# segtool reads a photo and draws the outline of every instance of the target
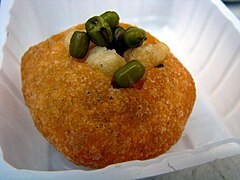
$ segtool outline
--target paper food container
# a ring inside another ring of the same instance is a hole
[[[225,7],[221,1],[207,0],[175,0],[171,1],[161,0],[132,0],[84,0],[80,1],[48,0],[36,1],[30,0],[2,1],[1,8],[1,47],[0,94],[0,178],[5,177],[20,179],[32,178],[37,179],[51,178],[66,179],[92,178],[105,179],[131,179],[147,177],[161,174],[194,166],[217,159],[240,154],[240,23],[234,15]],[[102,169],[90,169],[75,165],[68,161],[45,140],[34,126],[29,111],[24,102],[21,89],[20,61],[23,54],[29,47],[71,26],[84,22],[93,15],[100,14],[107,10],[115,10],[120,14],[121,20],[141,27],[150,32],[159,39],[169,45],[171,50],[190,71],[196,83],[197,93],[197,99],[193,110],[180,140],[166,153],[155,158],[143,161],[133,161],[112,165]]]

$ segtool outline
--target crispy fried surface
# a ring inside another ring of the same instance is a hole
[[[164,67],[160,68],[153,68],[146,72],[143,85],[140,89],[132,88],[120,89],[116,89],[111,86],[111,79],[99,71],[91,68],[88,65],[84,64],[69,56],[67,49],[63,45],[66,31],[50,38],[43,42],[30,48],[23,56],[21,67],[23,91],[24,97],[29,108],[34,122],[37,128],[48,141],[52,144],[71,161],[79,165],[83,165],[95,168],[105,167],[110,164],[137,159],[142,160],[155,157],[167,151],[180,137],[194,104],[195,98],[195,86],[192,77],[179,61],[170,53],[164,61]],[[82,28],[81,25],[76,28]]]

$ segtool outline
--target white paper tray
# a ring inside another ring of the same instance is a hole
[[[194,166],[203,163],[219,158],[223,158],[240,153],[240,52],[240,24],[236,17],[219,1],[201,0],[174,1],[135,0],[131,1],[125,0],[120,1],[114,0],[91,0],[73,1],[56,0],[46,1],[18,0],[7,0],[2,2],[1,13],[1,31],[6,26],[0,46],[4,43],[1,54],[2,64],[0,73],[0,179],[7,176],[11,178],[22,179],[34,177],[34,179],[53,178],[64,179],[69,178],[73,179],[88,178],[110,179],[114,177],[118,179],[132,179],[146,177]],[[197,100],[184,132],[179,142],[166,153],[156,158],[144,161],[132,161],[109,166],[98,171],[76,166],[69,162],[46,141],[35,128],[28,110],[24,103],[21,91],[20,60],[24,52],[31,46],[73,25],[85,22],[90,16],[102,13],[107,10],[115,10],[121,15],[121,21],[139,25],[169,45],[173,53],[179,58],[192,74],[195,80],[197,89]]]

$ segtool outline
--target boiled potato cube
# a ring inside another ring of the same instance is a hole
[[[133,60],[138,60],[145,66],[146,70],[148,70],[154,67],[155,67],[161,63],[169,53],[170,51],[170,50],[167,45],[161,42],[162,43],[152,44],[143,44],[142,46],[135,48],[128,49],[124,54],[124,58],[125,58],[127,62]]]
[[[125,59],[118,54],[117,54],[115,50],[111,50],[106,48],[107,47],[101,47],[97,46],[91,50],[85,62],[85,63],[94,68],[96,68],[102,72],[106,75],[110,77],[113,77],[113,75],[117,69],[124,65],[126,63]]]

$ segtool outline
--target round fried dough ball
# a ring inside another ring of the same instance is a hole
[[[71,29],[53,36],[45,41],[30,48],[24,55],[21,62],[22,88],[23,94],[27,105],[30,111],[36,127],[45,138],[59,151],[68,159],[78,165],[82,165],[94,168],[101,168],[113,164],[133,160],[143,160],[156,157],[167,151],[173,145],[179,140],[183,131],[188,118],[193,108],[196,96],[194,82],[190,74],[180,62],[170,53],[162,60],[163,67],[159,68],[152,68],[146,71],[140,88],[125,88],[115,89],[111,84],[111,78],[95,68],[90,67],[89,65],[70,56],[67,49],[64,45],[64,38]],[[146,43],[153,44],[160,43],[149,34]],[[81,30],[84,25],[79,25],[74,28]]]

